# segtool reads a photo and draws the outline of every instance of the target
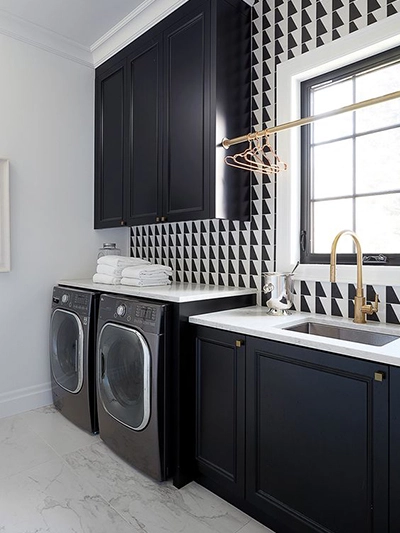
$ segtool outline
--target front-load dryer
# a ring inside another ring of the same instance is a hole
[[[168,362],[170,329],[170,308],[168,304],[157,303],[114,295],[101,295],[99,306],[97,349],[97,381],[99,433],[103,441],[121,457],[133,466],[160,482],[169,476],[169,392],[168,382],[169,366]]]
[[[53,402],[56,408],[67,418],[76,425],[85,430],[92,433],[98,433],[98,424],[96,403],[95,376],[96,348],[95,350],[98,301],[98,294],[88,291],[56,286],[53,291],[50,325],[50,360]]]

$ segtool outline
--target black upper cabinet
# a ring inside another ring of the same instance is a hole
[[[224,156],[235,152],[234,148],[227,151],[220,145],[222,138],[240,135],[249,130],[250,120],[249,66],[250,58],[250,44],[249,7],[241,0],[189,0],[188,2],[96,70],[96,162],[95,177],[96,187],[95,228],[212,218],[249,220],[249,173],[224,164]]]
[[[207,111],[209,107],[209,99],[210,87],[207,75],[209,71],[209,50],[210,42],[208,13],[201,9],[189,17],[184,22],[180,21],[165,33],[166,53],[166,84],[165,88],[166,100],[165,148],[164,169],[163,212],[169,221],[207,218],[209,214],[208,204],[209,192],[209,171],[206,167],[208,156],[208,142]]]
[[[125,103],[124,99],[125,87],[125,62],[121,62],[112,68],[96,78],[96,122],[95,127],[96,133],[95,148],[96,152],[95,165],[95,228],[115,227],[123,225],[124,179],[124,156],[125,144],[124,140],[125,120]]]
[[[143,40],[139,41],[137,48],[128,58],[127,65],[127,98],[126,107],[129,111],[127,139],[127,162],[125,188],[125,214],[128,225],[145,224],[155,221],[161,209],[162,173],[161,110],[163,106],[162,97],[162,74],[161,70],[162,58],[162,41],[159,37],[141,44]]]

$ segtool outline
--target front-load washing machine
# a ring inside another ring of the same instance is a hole
[[[103,441],[120,456],[133,466],[160,482],[169,476],[169,379],[170,305],[114,295],[101,295],[99,306],[97,349],[97,381],[99,433]]]
[[[64,287],[56,286],[53,291],[50,325],[50,360],[53,402],[56,408],[67,418],[76,425],[85,430],[92,433],[98,433],[98,424],[96,403],[95,378],[96,348],[95,350],[98,301],[99,297],[96,293]]]

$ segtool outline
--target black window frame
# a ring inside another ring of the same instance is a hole
[[[311,124],[301,127],[301,192],[300,199],[301,203],[300,210],[300,263],[305,264],[330,264],[330,253],[310,253],[311,220],[310,181],[310,171],[311,159],[310,155],[311,135]],[[306,80],[301,83],[301,117],[307,117],[311,115],[311,101],[310,94],[313,86],[331,81],[333,82],[350,77],[394,61],[400,61],[400,45],[372,56]],[[380,266],[400,266],[400,254],[377,251],[371,252],[363,250],[364,259],[372,255],[384,254],[385,262],[365,260],[365,264]],[[356,260],[356,253],[337,253],[337,264],[354,264]]]

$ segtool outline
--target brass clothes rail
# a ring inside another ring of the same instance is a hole
[[[265,137],[272,133],[299,126],[302,126],[316,121],[322,119],[327,118],[373,105],[398,98],[400,97],[400,91],[397,91],[356,103],[344,107],[329,111],[320,114],[299,119],[276,126],[265,129],[261,131],[250,133],[231,139],[224,138],[221,143],[224,148],[227,149],[232,146],[240,143],[254,141],[263,137]]]

